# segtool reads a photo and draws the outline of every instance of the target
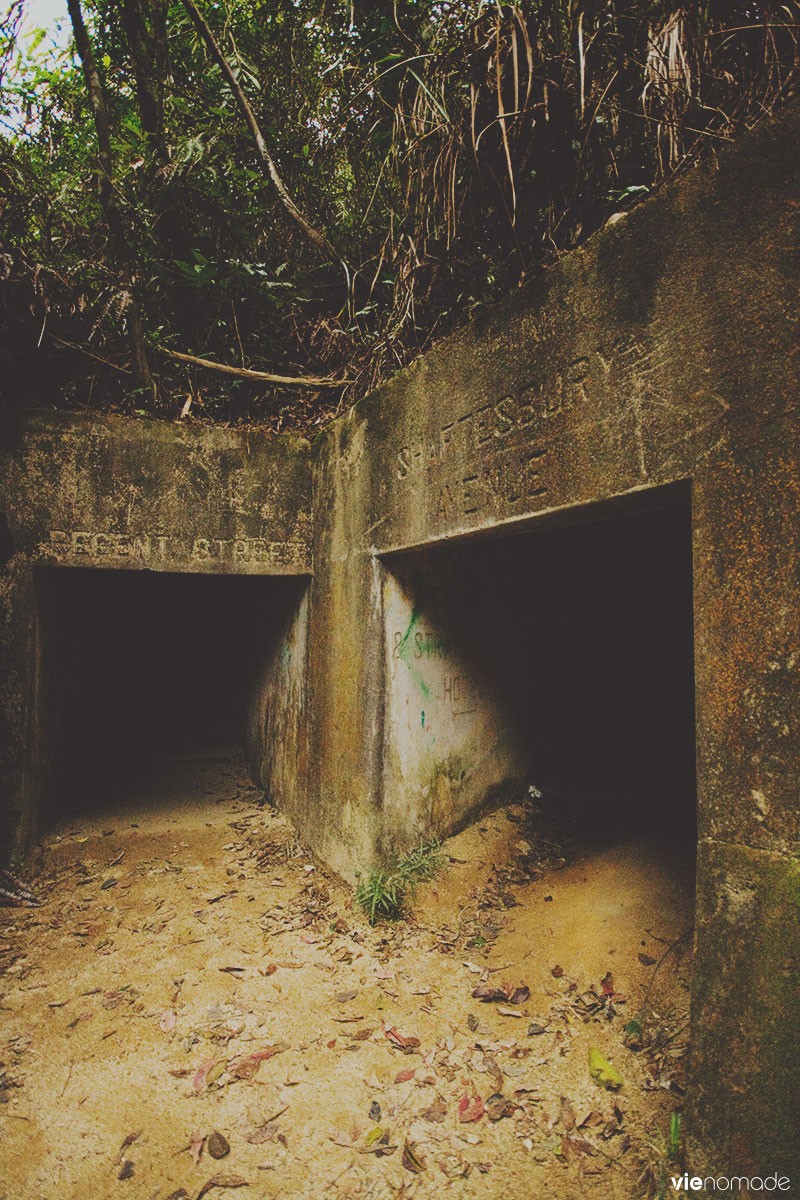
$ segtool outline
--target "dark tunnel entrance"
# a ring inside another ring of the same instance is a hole
[[[689,489],[670,487],[625,500],[560,514],[555,521],[506,536],[488,535],[392,555],[388,564],[413,610],[428,627],[423,649],[434,642],[457,664],[443,688],[458,688],[474,707],[491,713],[492,730],[479,732],[485,747],[496,733],[521,795],[532,789],[543,793],[542,807],[567,818],[584,841],[603,844],[643,836],[686,850],[694,864],[696,833],[696,793],[691,511]],[[470,761],[469,733],[459,735],[460,712],[455,712],[450,738],[456,757]],[[463,797],[473,808],[480,796]]]
[[[181,774],[181,764],[232,761],[239,769],[244,761],[247,725],[256,688],[262,686],[278,644],[298,606],[307,582],[298,578],[177,574],[114,570],[55,568],[41,570],[38,579],[42,650],[41,671],[43,760],[45,764],[42,822],[46,825],[66,816],[109,808],[157,794],[160,779]]]

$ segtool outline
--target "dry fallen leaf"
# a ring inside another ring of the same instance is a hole
[[[122,1142],[114,1163],[119,1164],[123,1157],[124,1151],[140,1137],[142,1131],[141,1130],[128,1134]]]
[[[261,1063],[288,1049],[290,1044],[286,1042],[279,1042],[273,1046],[236,1059],[230,1060],[227,1065],[227,1070],[233,1075],[241,1079],[251,1079],[255,1074]]]
[[[503,1087],[503,1074],[499,1066],[493,1056],[489,1054],[484,1054],[483,1063],[486,1070],[491,1076],[495,1085],[497,1092],[501,1092]]]
[[[475,1122],[481,1119],[484,1114],[484,1107],[482,1099],[478,1096],[469,1097],[468,1095],[464,1095],[459,1102],[458,1106],[459,1122],[464,1123]]]
[[[395,1084],[408,1081],[414,1078],[415,1074],[415,1069],[406,1069],[397,1073],[394,1079]]]
[[[245,1186],[249,1186],[248,1181],[242,1177],[237,1175],[215,1175],[204,1184],[197,1195],[196,1200],[201,1200],[212,1188],[237,1188]]]
[[[383,1029],[385,1037],[395,1046],[402,1049],[407,1053],[420,1046],[420,1039],[414,1036],[408,1036],[400,1034],[394,1027],[387,1027],[383,1022]]]
[[[249,1134],[246,1139],[249,1144],[254,1145],[259,1145],[276,1140],[278,1128],[276,1124],[264,1124]],[[348,1146],[352,1145],[352,1140],[346,1143]]]
[[[425,1120],[434,1123],[442,1123],[445,1119],[447,1112],[447,1103],[443,1096],[437,1094],[436,1098],[430,1106],[419,1115]]]
[[[509,998],[506,992],[502,989],[493,985],[487,984],[482,984],[475,987],[471,993],[473,998],[478,999],[485,1003],[496,1001],[507,1001]]]
[[[163,1033],[170,1033],[175,1027],[176,1021],[176,1016],[173,1010],[169,1009],[164,1012],[159,1023],[159,1026]]]
[[[403,1147],[402,1160],[403,1167],[413,1173],[418,1174],[424,1171],[425,1167],[425,1160],[418,1155],[414,1146],[406,1140]]]
[[[203,1145],[205,1140],[204,1135],[194,1131],[190,1139],[189,1149],[194,1165],[198,1165],[202,1154]]]
[[[226,1156],[230,1151],[230,1145],[226,1138],[220,1132],[215,1130],[208,1138],[207,1143],[208,1152],[213,1159],[220,1159]]]
[[[193,1078],[193,1087],[196,1091],[200,1091],[205,1086],[208,1073],[216,1061],[212,1058],[198,1068]]]
[[[486,1114],[491,1121],[496,1122],[505,1117],[510,1117],[519,1107],[499,1093],[497,1093],[487,1098],[485,1105],[485,1110]]]

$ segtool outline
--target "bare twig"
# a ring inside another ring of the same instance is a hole
[[[192,0],[182,0],[184,7],[225,77],[249,128],[259,156],[259,160],[263,170],[272,183],[285,210],[326,259],[338,264],[342,262],[342,257],[326,236],[313,225],[300,210],[290,195],[278,172],[249,102],[233,71],[208,24]]]
[[[137,387],[152,398],[155,397],[155,386],[148,363],[144,333],[136,291],[136,275],[123,219],[116,199],[113,175],[112,130],[110,113],[90,38],[84,22],[80,0],[68,0],[68,7],[74,34],[76,47],[82,64],[84,77],[97,136],[99,165],[98,184],[99,199],[114,247],[122,291],[127,298],[127,313],[133,372]]]
[[[73,350],[110,367],[120,373],[128,375],[132,373],[129,369],[121,366],[80,346],[60,338],[53,334],[50,334],[51,339],[57,343],[65,347]]]
[[[331,387],[342,386],[353,381],[346,379],[307,377],[293,377],[236,367],[172,350],[165,347],[158,347],[161,353],[176,360],[222,373],[259,382],[269,382],[288,386]]]

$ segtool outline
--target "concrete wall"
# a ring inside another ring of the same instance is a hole
[[[795,1121],[800,1101],[800,1005],[799,805],[800,595],[798,584],[800,320],[800,121],[796,110],[750,135],[596,236],[545,276],[474,321],[333,424],[316,445],[314,563],[310,652],[312,818],[306,830],[320,853],[345,875],[434,829],[446,830],[478,809],[487,791],[516,776],[522,759],[480,652],[454,645],[455,620],[435,620],[423,560],[405,570],[401,551],[446,544],[470,535],[542,527],[560,516],[602,520],[604,503],[620,497],[643,507],[658,488],[683,487],[690,493],[693,550],[698,808],[698,978],[693,1011],[693,1129],[705,1165],[800,1173]],[[448,704],[457,677],[471,708],[457,719]],[[439,561],[433,579],[444,586],[448,568]]]
[[[295,640],[303,638],[306,619],[302,579],[310,570],[310,477],[307,443],[299,438],[274,438],[257,433],[183,427],[114,417],[78,416],[40,412],[27,416],[6,414],[1,431],[0,502],[6,533],[0,576],[0,622],[4,647],[4,668],[0,685],[0,771],[3,795],[0,852],[26,848],[36,834],[51,781],[50,676],[47,666],[52,607],[46,573],[54,568],[112,569],[135,572],[291,576],[299,578],[294,604],[270,616],[285,638],[291,624]],[[272,787],[277,797],[290,805],[297,779],[289,770],[305,722],[304,691],[295,684],[296,668],[276,676],[266,660],[249,723],[252,758],[268,756],[273,765]],[[264,693],[271,693],[271,704],[264,706]],[[267,721],[278,710],[281,721]]]

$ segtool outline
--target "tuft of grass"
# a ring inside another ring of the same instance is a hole
[[[650,1138],[645,1140],[641,1149],[643,1169],[638,1182],[645,1186],[647,1195],[659,1200],[667,1200],[670,1193],[669,1179],[670,1173],[682,1159],[681,1134],[681,1112],[672,1111],[667,1135],[657,1130]]]
[[[404,905],[418,883],[432,879],[443,865],[445,856],[437,839],[420,842],[417,847],[403,856],[394,856],[384,868],[370,868],[365,879],[357,884],[355,892],[356,901],[369,918],[370,924],[374,925],[379,919],[398,919],[402,914]]]

